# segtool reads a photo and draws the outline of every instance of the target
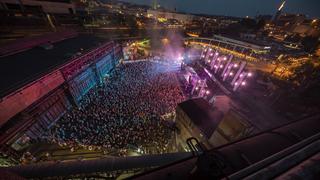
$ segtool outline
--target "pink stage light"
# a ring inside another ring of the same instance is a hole
[[[227,60],[227,57],[224,57],[223,60]]]
[[[246,86],[246,82],[244,81],[240,84],[244,86],[245,84]]]
[[[223,65],[220,65],[220,68],[223,68]]]
[[[236,64],[234,64],[234,67],[238,67],[238,65]]]
[[[233,74],[231,71],[229,75],[232,76]]]
[[[208,89],[206,92],[207,95],[211,93],[210,92]]]
[[[252,75],[252,73],[250,71],[248,74],[248,77],[251,77]]]
[[[216,51],[215,55],[219,55],[218,51],[217,53]]]

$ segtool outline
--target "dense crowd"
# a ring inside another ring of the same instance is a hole
[[[174,72],[167,71],[166,66],[152,62],[138,62],[136,63],[124,64],[114,70],[112,74],[103,87],[98,87],[91,90],[81,103],[80,108],[74,108],[61,118],[51,129],[51,136],[53,140],[61,144],[74,148],[81,146],[102,148],[108,151],[118,151],[125,152],[129,149],[139,148],[146,153],[158,153],[165,152],[168,148],[168,144],[172,136],[172,131],[166,122],[160,117],[165,114],[174,111],[177,104],[185,99],[181,91]]]

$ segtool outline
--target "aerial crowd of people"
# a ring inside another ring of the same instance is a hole
[[[120,152],[119,156],[128,153],[129,149],[135,149],[142,153],[162,153],[167,152],[169,148],[169,144],[172,139],[173,129],[167,121],[163,120],[162,116],[174,111],[177,104],[183,101],[185,98],[181,90],[174,71],[168,71],[165,65],[147,61],[145,62],[140,62],[124,64],[116,68],[111,75],[106,81],[104,86],[92,88],[89,92],[83,99],[80,106],[74,108],[68,112],[51,128],[50,133],[51,140],[69,147],[73,149],[81,146],[92,149],[97,148],[102,149],[108,152]]]

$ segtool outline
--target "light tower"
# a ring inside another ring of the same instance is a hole
[[[276,22],[279,18],[281,14],[282,10],[283,9],[286,2],[287,1],[283,1],[279,7],[274,17],[273,21]]]
[[[152,6],[154,10],[156,10],[158,5],[157,2],[157,0],[153,0],[153,2]]]

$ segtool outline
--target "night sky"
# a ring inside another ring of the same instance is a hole
[[[197,13],[217,15],[221,15],[243,17],[248,16],[253,17],[258,14],[268,14],[273,15],[281,3],[281,0],[158,0],[158,3],[162,6],[168,8],[172,10],[176,7],[177,11],[193,13]],[[287,0],[285,7],[282,11],[289,13],[299,13],[309,15],[307,16],[311,18],[316,17],[320,18],[320,0]],[[123,1],[141,4],[151,5],[154,0],[123,0]]]

